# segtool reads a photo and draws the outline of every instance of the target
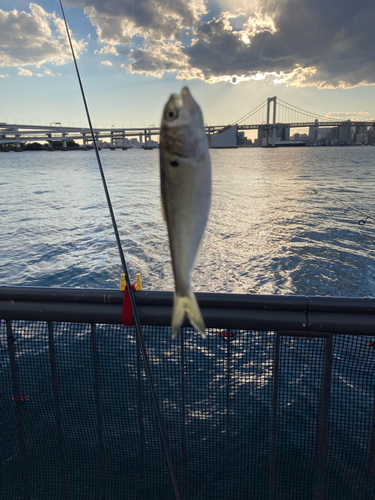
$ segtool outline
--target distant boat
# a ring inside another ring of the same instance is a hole
[[[276,144],[277,147],[299,147],[306,146],[306,142],[302,141],[283,141]]]
[[[273,145],[271,145],[261,146],[264,148],[269,148],[288,147],[299,147],[306,146],[306,142],[300,141],[280,141],[282,142],[278,142]]]

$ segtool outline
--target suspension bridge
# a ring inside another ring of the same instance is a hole
[[[351,127],[372,127],[375,131],[375,121],[342,120],[334,118],[328,114],[324,116],[304,110],[286,102],[276,96],[268,98],[256,107],[233,123],[226,125],[206,125],[206,130],[211,145],[215,144],[215,140],[224,136],[227,131],[228,138],[231,130],[231,137],[237,137],[237,131],[258,130],[258,137],[267,145],[274,145],[279,130],[284,130],[284,138],[289,136],[290,128],[314,128],[335,127],[347,129]],[[55,150],[54,146],[57,142],[61,143],[60,149],[67,150],[69,141],[82,141],[84,149],[91,146],[92,138],[88,127],[67,127],[58,122],[52,122],[50,126],[11,124],[0,122],[0,151],[12,145],[17,151],[22,151],[22,145],[29,142],[47,142],[50,150]],[[127,149],[129,143],[128,139],[136,137],[145,149],[151,149],[152,136],[160,136],[160,127],[149,126],[138,128],[94,128],[95,139],[99,144],[108,140],[111,149],[118,148]]]

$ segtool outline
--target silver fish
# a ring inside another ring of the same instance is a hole
[[[211,199],[211,165],[208,146],[201,109],[191,95],[186,86],[180,94],[172,94],[164,109],[161,125],[160,148],[160,167],[162,204],[164,219],[167,224],[174,277],[175,281],[175,289],[172,322],[172,340],[176,337],[179,328],[183,322],[186,313],[193,327],[197,329],[203,338],[206,338],[205,325],[196,298],[191,288],[190,277],[208,218]]]

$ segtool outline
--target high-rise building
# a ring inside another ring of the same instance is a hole
[[[319,129],[318,125],[318,121],[316,118],[315,123],[315,125],[310,127],[309,128],[309,141],[310,143],[314,143],[317,141],[318,137],[318,133]]]
[[[285,126],[280,129],[280,134],[279,136],[282,141],[289,141],[290,139],[290,126]]]
[[[350,120],[346,122],[348,124],[343,125],[339,125],[338,130],[338,139],[339,143],[344,144],[351,144],[352,142],[352,129]]]
[[[255,145],[262,146],[266,146],[267,144],[267,131],[266,127],[259,127],[258,130],[258,137],[256,143],[255,141]]]
[[[369,142],[369,137],[367,133],[358,133],[360,134],[356,134],[356,143],[365,144],[366,146]]]
[[[338,127],[334,127],[332,128],[331,129],[331,134],[330,132],[331,138],[331,145],[333,144],[337,144],[339,135],[339,131]]]
[[[237,132],[237,142],[238,146],[246,146],[247,144],[247,137],[245,136],[245,132],[241,131],[242,132]]]
[[[324,139],[328,141],[331,139],[331,128],[321,128],[319,129],[318,130],[318,139]]]

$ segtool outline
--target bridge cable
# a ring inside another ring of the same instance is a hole
[[[231,124],[231,126],[233,126],[240,123],[246,119],[247,118],[259,111],[263,107],[267,104],[267,100],[266,100],[263,102],[251,111],[238,120]]]
[[[327,115],[324,116],[304,110],[288,103],[279,98],[277,98],[277,101],[278,105],[281,105],[280,102],[287,105],[292,110],[296,110],[308,116],[324,119],[327,119]],[[329,121],[343,121],[337,118],[333,118],[329,117]]]
[[[166,433],[165,426],[161,413],[160,407],[154,383],[148,356],[142,331],[139,319],[134,295],[132,291],[131,283],[120,239],[113,209],[97,145],[86,100],[84,91],[68,27],[62,2],[62,0],[59,0],[67,33],[71,51],[76,70],[78,80],[91,133],[96,155],[105,193],[115,235],[127,286],[132,307],[137,337],[139,341],[144,360],[146,374],[149,384],[160,433],[164,452],[173,489],[176,500],[181,499],[176,475],[173,464]]]
[[[327,117],[327,115],[323,116],[303,109],[288,103],[279,98],[278,99],[278,106],[281,106],[291,110],[292,111],[300,114],[304,116],[315,117],[323,119],[327,119],[328,118],[331,120],[340,121],[339,119],[335,118]]]
[[[279,111],[280,107],[283,113],[283,110],[285,110],[284,112],[288,117],[288,120],[284,122],[279,120],[277,120],[281,123],[295,123],[301,121],[306,121],[307,119],[311,119],[315,118],[315,116],[299,111],[298,112],[298,108],[294,109],[292,107],[284,106],[283,104],[279,103],[278,104],[277,108]],[[289,118],[290,113],[292,115],[292,119],[289,119]]]

